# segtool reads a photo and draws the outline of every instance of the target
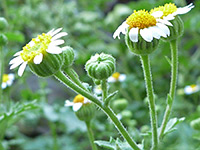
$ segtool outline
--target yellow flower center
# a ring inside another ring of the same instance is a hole
[[[9,79],[9,75],[8,74],[4,74],[3,77],[3,83],[7,82]]]
[[[119,79],[120,75],[120,73],[118,72],[114,72],[116,73],[112,74],[112,77],[116,79],[117,81]]]
[[[76,103],[84,103],[84,97],[82,95],[78,94],[74,99],[73,102]]]
[[[177,7],[174,5],[176,4],[170,3],[166,4],[164,6],[160,6],[155,8],[150,11],[150,15],[151,14],[154,12],[158,11],[162,11],[163,12],[163,16],[160,18],[162,18],[177,11]]]
[[[129,29],[133,28],[137,28],[138,27],[140,29],[148,28],[148,27],[156,25],[156,19],[150,14],[149,13],[149,12],[144,10],[140,10],[138,11],[134,10],[134,13],[129,16],[126,20],[126,22],[129,26]]]
[[[46,49],[47,49],[51,41],[52,36],[50,35],[48,35],[44,33],[42,35],[38,35],[37,38],[34,38],[30,41],[32,42],[23,47],[23,52],[20,54],[22,58],[24,61],[28,61],[29,62],[33,60],[35,56],[41,53],[44,54],[46,53]]]
[[[189,86],[192,88],[192,91],[195,91],[197,87],[197,85],[194,84],[192,85]]]

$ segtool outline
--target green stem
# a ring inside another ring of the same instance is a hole
[[[140,150],[140,149],[134,141],[130,136],[125,128],[122,124],[118,119],[112,110],[108,107],[103,107],[102,103],[94,96],[89,93],[75,84],[67,77],[60,71],[58,71],[55,75],[54,73],[55,78],[56,78],[68,87],[72,89],[74,91],[82,95],[87,98],[93,102],[103,110],[112,121],[115,126],[124,138],[134,150]]]
[[[156,150],[158,145],[158,141],[157,126],[157,116],[155,106],[155,102],[153,88],[151,72],[150,67],[150,63],[149,56],[147,55],[141,55],[140,57],[141,59],[144,75],[145,80],[146,84],[146,90],[148,99],[150,115],[151,122],[152,134],[152,150]]]
[[[78,76],[75,71],[71,68],[67,68],[64,70],[65,72],[71,79],[73,81],[79,86],[85,90],[87,90],[85,86],[84,88],[84,86],[81,81],[80,81]]]
[[[4,59],[2,47],[0,45],[0,105],[2,102],[2,86],[1,88],[2,84],[4,70]]]
[[[177,81],[178,67],[178,44],[177,40],[174,40],[170,42],[171,54],[172,63],[171,72],[171,79],[169,95],[170,95],[172,102],[171,102],[167,104],[163,120],[161,126],[160,134],[159,135],[159,139],[162,139],[162,137],[164,133],[167,123],[169,119],[172,108],[173,101],[175,96],[176,86]]]
[[[56,128],[56,124],[52,122],[49,121],[49,124],[51,132],[53,139],[53,150],[58,150],[59,149],[57,137]]]
[[[108,91],[107,87],[107,83],[106,79],[105,79],[101,81],[102,95],[102,99],[104,103],[105,101],[105,100],[107,97]]]
[[[95,139],[94,138],[93,132],[90,125],[90,120],[89,122],[85,122],[87,127],[88,136],[92,147],[92,150],[98,150],[98,149],[95,143],[94,142]]]

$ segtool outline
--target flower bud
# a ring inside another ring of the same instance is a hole
[[[68,46],[65,47],[61,49],[63,49],[63,61],[62,70],[66,69],[66,68],[71,66],[73,64],[74,58],[74,52],[73,48],[72,48]]]
[[[198,118],[190,122],[190,125],[193,129],[198,130],[200,131],[200,118]]]
[[[115,69],[115,60],[112,56],[107,54],[101,53],[102,54],[97,54],[91,57],[90,60],[88,60],[85,66],[85,68],[87,72],[90,77],[95,79],[100,80],[106,79],[114,73]]]
[[[2,46],[6,45],[8,41],[7,37],[3,34],[0,34],[0,46]]]
[[[132,116],[132,112],[129,110],[125,110],[121,112],[122,118],[122,119],[126,120],[124,119],[130,119]]]
[[[141,133],[146,133],[146,132],[150,131],[150,127],[147,125],[143,125],[140,129]]]
[[[166,37],[167,38],[162,38],[162,40],[167,42],[177,39],[183,35],[184,29],[184,24],[182,20],[179,16],[176,16],[174,20],[171,20],[171,22],[173,26],[168,26],[168,27],[170,31],[170,36]]]
[[[145,41],[139,34],[138,37],[138,42],[132,42],[129,37],[129,32],[127,32],[125,37],[125,41],[127,46],[131,52],[132,52],[136,55],[145,55],[150,54],[154,51],[155,51],[159,43],[159,40],[154,38],[152,38],[154,39],[150,42]]]
[[[113,103],[113,107],[118,110],[120,111],[124,110],[127,106],[128,105],[128,101],[125,99],[118,99],[119,100],[115,100]]]
[[[80,119],[78,120],[86,121],[90,121],[95,115],[95,111],[96,109],[94,104],[92,103],[87,103],[83,105],[79,110],[75,112],[76,116]]]
[[[62,52],[61,54],[54,54],[46,53],[43,57],[43,59],[41,63],[40,64],[36,64],[33,62],[28,62],[28,64],[32,72],[41,77],[46,77],[50,76],[54,74],[61,69],[61,68],[63,61],[63,56]]]
[[[0,17],[0,31],[1,31],[5,30],[8,26],[8,23],[6,19],[2,17]]]

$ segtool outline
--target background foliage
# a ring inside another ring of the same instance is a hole
[[[51,0],[0,0],[0,16],[5,17],[9,23],[9,28],[6,32],[9,41],[8,46],[4,48],[5,60],[5,72],[10,73],[8,64],[14,53],[18,51],[28,42],[34,37],[42,32],[46,32],[53,28],[62,27],[69,35],[65,37],[66,43],[75,49],[76,57],[74,68],[79,74],[82,81],[92,83],[91,79],[88,78],[84,69],[85,62],[94,54],[98,52],[103,52],[111,54],[117,59],[117,71],[127,75],[127,79],[122,83],[116,83],[110,84],[110,92],[119,89],[119,93],[115,99],[125,98],[128,102],[128,106],[124,111],[129,112],[133,115],[125,115],[122,121],[137,142],[141,141],[143,135],[138,134],[138,130],[146,134],[150,127],[147,103],[145,99],[145,90],[142,71],[139,58],[130,53],[126,46],[122,36],[120,40],[115,40],[111,37],[114,31],[133,10],[144,9],[148,10],[159,5],[163,5],[167,1],[145,0],[140,0],[134,1],[128,0],[124,1],[120,0]],[[84,123],[78,120],[71,109],[64,107],[64,101],[68,99],[72,100],[75,94],[52,78],[45,79],[36,77],[27,69],[26,73],[21,78],[17,77],[13,85],[8,89],[4,90],[4,99],[1,106],[0,116],[0,129],[5,132],[2,145],[9,150],[47,150],[51,149],[56,150],[76,150],[91,149],[88,140]],[[195,8],[187,14],[181,16],[184,22],[185,30],[183,37],[179,41],[179,65],[178,88],[175,102],[173,108],[172,117],[186,117],[185,121],[178,125],[178,130],[172,133],[165,138],[162,144],[162,149],[173,150],[196,150],[200,149],[200,131],[195,130],[190,127],[190,122],[200,116],[200,101],[199,92],[191,95],[185,95],[183,89],[186,85],[195,84],[200,84],[200,80],[199,76],[200,72],[199,66],[200,60],[200,45],[199,41],[200,37],[200,1],[194,1]],[[166,96],[169,88],[170,74],[170,66],[166,58],[170,58],[169,43],[160,42],[158,50],[151,55],[152,70],[155,90],[158,115],[158,119],[160,122],[164,112]],[[110,136],[121,138],[113,126],[102,112],[98,110],[92,125],[94,130],[96,140],[105,140],[109,141]],[[185,0],[174,1],[179,7],[187,5]],[[2,123],[7,119],[8,124]],[[115,107],[115,112],[120,113]]]

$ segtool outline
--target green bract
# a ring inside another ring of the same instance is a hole
[[[0,31],[1,31],[5,30],[8,26],[8,23],[6,19],[2,17],[0,17]]]
[[[91,57],[90,60],[88,60],[85,66],[85,68],[89,76],[92,78],[100,80],[106,79],[114,73],[115,69],[115,60],[111,55],[102,53],[101,54],[97,54]]]
[[[28,64],[32,72],[41,77],[46,77],[50,76],[54,74],[61,69],[61,68],[63,61],[63,53],[59,54],[54,54],[46,53],[43,58],[42,62],[40,64],[36,64],[33,62],[29,62]]]
[[[63,63],[62,68],[63,70],[69,67],[73,64],[74,58],[74,52],[73,48],[72,48],[68,46],[64,48],[63,53]]]
[[[7,37],[3,34],[0,34],[0,46],[2,46],[6,45],[8,41]]]
[[[138,37],[138,42],[132,42],[129,37],[129,32],[127,32],[125,36],[125,40],[126,44],[130,51],[134,53],[136,55],[146,55],[150,54],[154,51],[155,51],[159,43],[159,40],[154,38],[152,38],[154,39],[150,42],[145,41],[139,34]]]

